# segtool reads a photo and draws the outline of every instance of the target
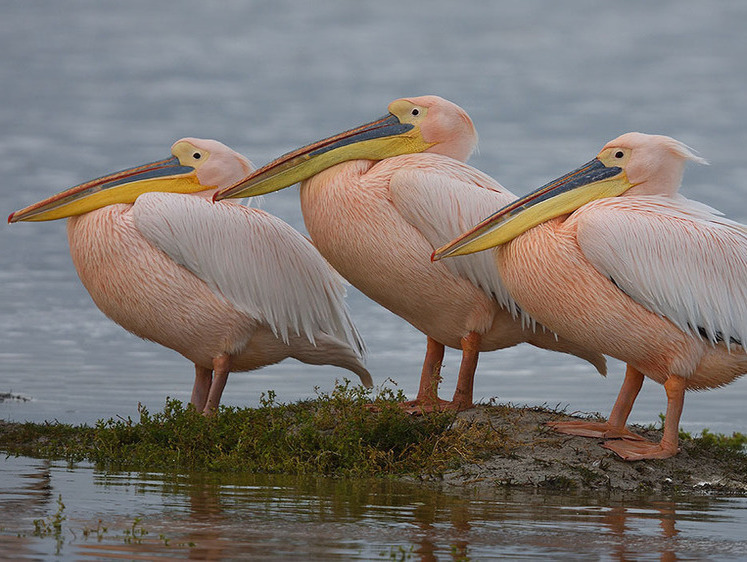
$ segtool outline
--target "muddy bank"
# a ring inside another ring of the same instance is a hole
[[[747,495],[747,455],[737,447],[728,447],[717,439],[692,438],[686,437],[680,440],[680,453],[672,458],[660,460],[624,461],[611,451],[599,446],[604,440],[559,434],[546,427],[545,422],[578,419],[566,414],[539,408],[521,408],[499,406],[481,406],[459,414],[460,418],[479,424],[488,424],[505,437],[507,444],[505,451],[476,462],[467,463],[443,475],[442,483],[453,486],[474,485],[494,487],[499,486],[539,487],[566,490],[587,490],[650,493],[654,494],[680,492]],[[634,426],[633,430],[651,440],[658,441],[661,437],[661,431]]]

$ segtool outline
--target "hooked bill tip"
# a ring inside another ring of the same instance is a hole
[[[15,214],[15,212],[12,212],[8,217],[7,222],[8,220],[8,224],[10,224],[14,221],[12,220]]]
[[[215,203],[219,202],[227,198],[225,196],[224,194],[233,188],[233,186],[230,187],[217,190],[212,196],[212,202]]]

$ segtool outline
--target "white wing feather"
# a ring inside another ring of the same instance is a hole
[[[402,168],[392,175],[390,189],[393,204],[404,219],[421,232],[435,250],[474,226],[487,216],[514,200],[515,196],[503,188],[491,178],[465,165],[460,167],[453,175],[441,170],[435,171],[416,168]],[[507,291],[496,267],[493,252],[487,251],[464,256],[460,256],[443,261],[454,275],[467,279],[497,300],[503,306],[514,314],[518,314],[518,307]]]
[[[584,254],[600,273],[613,279],[619,288],[644,307],[668,319],[684,331],[705,337],[712,342],[723,340],[727,346],[736,342],[747,344],[747,230],[745,226],[716,215],[713,209],[678,195],[674,197],[655,196],[639,197],[634,202],[624,197],[600,200],[586,206],[578,216],[578,242]]]
[[[206,283],[214,293],[244,313],[265,323],[286,342],[290,333],[302,334],[313,343],[315,331],[320,330],[346,342],[362,356],[364,349],[363,342],[352,321],[344,301],[345,289],[343,280],[322,257],[309,241],[283,221],[261,210],[224,202],[215,204],[202,198],[189,195],[158,193],[147,193],[138,198],[133,209],[134,223],[141,233],[153,244]]]

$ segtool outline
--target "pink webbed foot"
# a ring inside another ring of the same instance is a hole
[[[656,443],[646,440],[631,441],[623,438],[623,440],[609,441],[603,443],[602,447],[613,451],[625,460],[630,461],[648,459],[663,459],[671,457],[677,454],[680,451],[676,444],[672,445]]]
[[[634,441],[644,441],[643,437],[630,431],[626,428],[614,427],[608,422],[564,421],[566,422],[549,422],[545,425],[560,433],[595,438],[624,439]]]
[[[421,415],[425,413],[430,413],[436,411],[441,411],[451,409],[451,402],[439,398],[435,401],[431,400],[422,400],[418,399],[399,403],[399,405],[403,410],[405,412],[412,415]]]
[[[470,401],[460,401],[454,400],[454,401],[446,403],[443,409],[456,411],[459,412],[473,408],[474,404]]]

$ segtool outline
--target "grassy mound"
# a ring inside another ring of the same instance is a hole
[[[141,406],[138,421],[123,419],[100,420],[94,427],[47,423],[41,424],[0,422],[0,451],[34,457],[93,462],[99,469],[119,471],[274,473],[353,477],[382,476],[413,476],[458,485],[521,486],[665,493],[684,490],[740,494],[747,493],[747,436],[739,433],[728,436],[703,431],[699,437],[680,433],[680,453],[670,459],[628,462],[599,446],[603,440],[563,435],[548,429],[547,422],[578,418],[556,410],[488,403],[461,413],[441,412],[411,417],[397,405],[405,397],[387,388],[376,393],[346,383],[337,385],[331,393],[317,393],[317,398],[289,404],[277,403],[273,391],[264,395],[258,408],[223,407],[208,419],[189,406],[170,398],[162,411],[152,414]],[[654,442],[661,439],[661,428],[649,427],[631,428]]]
[[[194,470],[354,476],[418,474],[432,476],[500,450],[507,445],[503,436],[485,423],[462,420],[449,411],[414,417],[405,413],[396,404],[404,397],[387,389],[374,396],[368,391],[345,382],[328,394],[317,393],[317,398],[292,404],[277,404],[273,391],[263,394],[259,408],[221,407],[217,414],[209,418],[176,400],[167,400],[164,410],[153,414],[141,407],[139,422],[128,419],[100,421],[94,427],[57,424],[6,424],[0,427],[0,450],[29,456],[93,462],[100,468],[119,470]]]

